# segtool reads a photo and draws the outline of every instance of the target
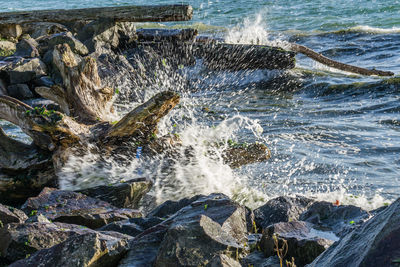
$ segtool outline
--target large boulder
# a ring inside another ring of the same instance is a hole
[[[133,218],[126,220],[121,221],[113,222],[102,227],[97,230],[102,231],[113,231],[132,236],[134,237],[140,234],[146,230],[164,221],[160,218],[154,217],[150,218]]]
[[[39,53],[44,54],[48,51],[52,49],[57,45],[66,43],[67,44],[68,44],[73,52],[82,56],[84,56],[88,54],[88,49],[86,46],[73,36],[71,32],[62,32],[47,36],[44,36],[38,39],[39,43]]]
[[[9,223],[21,223],[28,219],[28,218],[24,212],[18,209],[0,204],[0,228],[5,227],[3,226]]]
[[[277,198],[269,200],[266,204],[254,210],[255,219],[256,225],[262,229],[272,224],[282,222],[286,222],[299,220],[300,215],[315,201],[301,196],[293,197],[282,196]]]
[[[68,30],[65,26],[58,23],[48,22],[32,22],[30,23],[25,23],[22,25],[22,29],[25,34],[29,34],[32,38],[36,39],[40,37],[54,34],[68,31]]]
[[[303,266],[306,264],[310,263],[338,239],[334,234],[320,231],[313,229],[311,224],[305,222],[297,221],[295,222],[284,222],[275,224],[263,229],[263,235],[261,241],[261,247],[266,256],[268,257],[276,255],[274,237],[278,238],[280,247],[283,245],[284,240],[286,240],[288,250],[285,259],[290,261],[293,256],[297,266]]]
[[[90,228],[95,229],[115,221],[123,220],[135,217],[141,217],[141,213],[139,211],[131,209],[120,209],[106,202],[96,199],[87,196],[79,193],[54,189],[46,187],[42,191],[37,197],[29,198],[22,207],[23,211],[34,216],[41,214],[54,221],[76,224],[86,226]]]
[[[88,196],[102,200],[120,208],[138,208],[139,202],[144,195],[151,189],[153,183],[150,179],[144,178],[139,178],[109,185],[105,186],[105,185],[89,188],[77,191]]]
[[[35,252],[45,248],[49,248],[66,240],[73,235],[79,234],[79,235],[94,231],[82,226],[60,223],[38,222],[21,224],[17,223],[11,223],[0,229],[0,250],[1,254],[7,261],[12,262],[23,259],[28,255],[35,253]]]
[[[39,53],[37,48],[38,46],[38,44],[35,39],[29,37],[27,38],[22,38],[18,43],[16,46],[16,51],[14,55],[29,58],[39,57]]]
[[[28,83],[38,77],[46,75],[47,71],[46,65],[38,58],[33,58],[25,59],[21,57],[13,56],[2,62],[3,66],[0,66],[1,73],[1,77],[6,80],[10,84],[17,84]]]
[[[28,85],[24,84],[16,84],[8,86],[7,91],[8,91],[8,95],[17,99],[21,100],[30,99],[34,97],[34,95],[30,89]]]
[[[224,254],[233,259],[240,259],[248,253],[247,237],[246,208],[232,201],[226,196],[222,194],[212,194],[209,196],[202,196],[177,212],[161,223],[153,227],[146,230],[131,241],[131,249],[122,261],[120,266],[204,266],[214,261],[218,261],[218,256]]]
[[[392,204],[374,217],[343,237],[340,241],[334,244],[310,264],[306,266],[313,267],[323,267],[362,266],[367,267],[384,266],[393,267],[398,266],[400,259],[400,198]]]
[[[306,211],[302,213],[299,219],[305,221],[312,223],[318,226],[319,229],[336,232],[336,234],[340,236],[349,231],[369,218],[370,218],[370,213],[362,209],[362,208],[351,205],[336,205],[330,202],[320,201],[312,204]]]
[[[3,38],[9,39],[16,40],[22,35],[22,29],[20,25],[16,24],[0,24],[0,36]]]
[[[41,250],[27,258],[13,263],[9,266],[15,267],[58,266],[90,266],[103,267],[116,266],[128,249],[128,244],[127,240],[106,235],[99,233],[92,232],[82,235],[75,235],[63,242],[50,248]]]

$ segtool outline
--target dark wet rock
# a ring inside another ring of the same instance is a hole
[[[51,77],[47,76],[43,76],[33,81],[35,85],[39,87],[40,86],[51,87],[55,84]]]
[[[206,197],[203,195],[197,195],[190,198],[184,198],[178,201],[167,200],[162,204],[158,206],[147,215],[147,217],[152,217],[167,218],[174,214],[181,209],[189,205],[193,202],[201,198],[202,198]]]
[[[72,33],[68,32],[61,32],[52,35],[43,37],[39,39],[39,52],[44,55],[47,51],[52,49],[57,45],[66,43],[67,44],[68,44],[73,52],[82,56],[86,56],[89,52],[86,46],[73,36]]]
[[[85,25],[77,34],[77,38],[83,42],[88,48],[90,53],[94,52],[101,53],[108,51],[106,50],[115,49],[120,45],[124,46],[132,42],[137,39],[136,34],[136,29],[134,23],[126,22],[116,22],[112,20],[99,20],[93,21]]]
[[[137,32],[139,42],[173,42],[194,41],[194,40],[198,33],[197,29],[193,29],[187,28],[189,29],[138,29]]]
[[[275,223],[284,222],[295,221],[299,219],[301,213],[305,211],[314,201],[310,199],[303,197],[299,196],[295,197],[290,197],[282,196],[277,198],[269,200],[266,204],[254,210],[255,219],[257,226],[262,229],[270,225]]]
[[[167,226],[158,225],[149,229],[134,239],[130,241],[130,248],[127,254],[119,263],[118,267],[142,267],[153,266],[156,259],[160,244],[164,237],[167,230]]]
[[[20,223],[24,222],[28,218],[24,212],[18,209],[14,208],[13,207],[0,204],[0,228],[4,227],[6,224],[11,223]]]
[[[356,226],[360,224],[370,217],[369,213],[361,208],[351,205],[336,205],[332,203],[322,201],[313,203],[307,210],[300,215],[300,220],[305,221],[312,223],[316,225],[321,229],[335,232],[337,235],[341,236],[348,231],[352,229]]]
[[[37,197],[29,198],[22,207],[25,212],[34,216],[41,214],[53,221],[69,223],[81,225],[94,229],[101,227],[111,222],[118,221],[141,216],[139,211],[131,209],[119,209],[106,202],[86,196],[82,194],[69,191],[65,191],[45,187]]]
[[[367,266],[365,267],[384,266],[393,267],[398,266],[398,261],[400,257],[400,198],[394,202],[394,203],[363,224],[358,228],[343,237],[340,241],[335,243],[308,266],[311,267],[331,267],[354,266]]]
[[[313,229],[311,224],[304,222],[298,221],[296,222],[284,222],[275,224],[263,229],[263,235],[261,241],[261,248],[267,257],[276,255],[275,247],[273,237],[275,234],[278,238],[280,247],[282,247],[283,239],[287,241],[288,247],[287,253],[285,259],[290,261],[293,256],[297,266],[303,266],[306,264],[310,263],[338,239],[333,233],[327,233]],[[326,238],[330,236],[330,240]]]
[[[16,50],[16,44],[13,42],[5,40],[1,40],[0,43],[0,51],[3,51],[3,53],[6,51],[12,51]]]
[[[223,254],[221,254],[214,256],[211,260],[206,266],[209,267],[240,267],[242,266],[239,262],[228,256]]]
[[[128,243],[126,239],[121,239],[98,233],[91,232],[83,235],[75,235],[63,242],[50,248],[41,250],[30,256],[29,258],[15,262],[11,266],[15,267],[44,266],[97,266],[101,267],[116,266],[128,249]]]
[[[227,254],[235,258],[241,258],[246,254],[248,249],[245,245],[247,241],[246,210],[244,207],[232,201],[223,194],[212,194],[212,195],[200,198],[178,212],[164,223],[170,224],[168,229],[160,246],[155,264],[155,266],[172,266],[205,265],[215,256],[221,254]]]
[[[0,70],[2,70],[1,76],[10,84],[18,84],[27,83],[33,80],[37,77],[41,76],[46,75],[47,71],[47,67],[39,58],[35,58],[25,59],[21,57],[14,56],[14,57],[7,58],[7,61],[2,62],[3,66],[0,66]]]
[[[139,202],[144,195],[151,189],[153,183],[150,179],[144,178],[138,178],[122,182],[113,184],[106,186],[98,186],[77,191],[88,196],[102,200],[120,208],[138,208]]]
[[[46,248],[49,248],[66,240],[73,235],[81,235],[90,232],[94,232],[94,231],[82,226],[60,223],[38,222],[34,222],[32,223],[27,223],[23,224],[13,223],[6,225],[4,228],[0,229],[0,251],[2,256],[8,261],[13,262],[20,259],[24,259],[27,255],[32,254],[39,250]]]
[[[246,208],[232,201],[223,194],[212,194],[208,196],[202,196],[177,212],[161,223],[153,227],[146,230],[134,238],[131,242],[131,249],[126,256],[121,262],[121,266],[203,266],[209,263],[215,257],[219,255],[224,254],[234,259],[240,259],[248,252],[247,239],[246,214]]]
[[[68,31],[68,30],[65,26],[58,23],[48,22],[34,22],[30,23],[26,23],[22,25],[23,33],[28,34],[33,37],[32,38],[36,39],[43,36],[51,35],[59,33]]]
[[[24,38],[20,40],[16,46],[16,51],[14,55],[24,57],[29,57],[31,58],[40,56],[37,48],[38,46],[38,44],[35,39],[31,38]]]
[[[29,99],[34,97],[34,95],[30,89],[28,85],[24,84],[16,84],[8,86],[7,91],[8,91],[8,95],[15,98],[20,100]]]
[[[263,252],[259,251],[255,251],[243,258],[241,262],[242,266],[246,266],[246,267],[250,266],[257,267],[280,267],[279,257],[275,256],[274,256],[266,258]]]
[[[0,24],[0,36],[3,38],[9,39],[16,40],[22,35],[22,29],[20,25],[16,24]]]
[[[162,222],[163,222],[163,220],[159,218],[154,217],[152,218],[133,218],[126,220],[114,222],[106,225],[96,230],[103,231],[113,231],[121,233],[128,235],[133,236],[133,237],[138,235],[147,229],[153,227],[158,224]]]

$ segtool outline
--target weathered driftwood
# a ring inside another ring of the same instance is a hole
[[[63,23],[83,20],[86,21],[102,19],[110,19],[123,22],[153,22],[176,21],[182,21],[191,20],[194,11],[190,5],[159,5],[157,6],[130,6],[110,7],[92,8],[63,10],[65,9],[51,10],[23,11],[17,12],[8,12],[0,13],[0,24],[21,24],[31,22],[52,22]]]
[[[379,76],[393,76],[395,73],[388,71],[384,71],[373,69],[368,69],[355,66],[339,62],[328,58],[319,53],[318,53],[307,47],[293,43],[289,43],[290,50],[301,53],[312,59],[325,65],[336,69],[344,71],[363,75],[372,76],[374,75]]]

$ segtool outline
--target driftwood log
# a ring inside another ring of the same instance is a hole
[[[191,20],[194,11],[190,5],[160,5],[158,6],[132,6],[110,7],[76,9],[66,10],[62,9],[50,10],[25,11],[15,12],[6,12],[0,13],[0,24],[20,24],[32,22],[54,22],[61,23],[79,21],[86,21],[102,19],[108,19],[123,22],[155,22],[178,21],[182,21]]]
[[[180,143],[176,137],[167,136],[155,138],[158,121],[170,111],[179,101],[179,95],[169,91],[159,93],[127,114],[115,124],[111,122],[113,110],[112,103],[113,88],[103,87],[97,69],[97,61],[89,56],[82,58],[73,53],[70,47],[66,44],[61,44],[54,47],[53,54],[53,64],[59,71],[63,79],[63,85],[56,85],[51,88],[39,87],[37,92],[43,96],[54,101],[60,105],[62,112],[31,107],[18,100],[8,96],[0,96],[0,118],[8,121],[20,127],[22,131],[32,138],[33,142],[31,145],[24,144],[7,136],[1,129],[0,134],[0,171],[12,177],[23,177],[23,182],[18,178],[0,178],[0,201],[5,203],[12,193],[14,200],[18,197],[14,194],[19,191],[18,196],[22,201],[27,197],[35,194],[44,186],[56,183],[55,177],[71,154],[78,153],[84,153],[96,145],[95,151],[100,151],[101,155],[118,157],[119,153],[126,151],[125,143],[138,144],[143,147],[143,154],[152,155],[167,152],[166,155],[179,154]],[[269,156],[267,146],[257,144],[247,146],[227,147],[224,151],[223,160],[234,168],[246,164],[268,160]],[[129,155],[134,151],[138,147],[131,147]]]

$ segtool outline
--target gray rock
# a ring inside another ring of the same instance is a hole
[[[90,232],[96,232],[85,227],[61,223],[37,222],[22,224],[12,223],[5,226],[4,228],[0,229],[0,251],[2,256],[7,260],[11,262],[21,259],[23,259],[28,255],[45,248],[49,248],[66,240],[70,237],[77,234],[81,235]]]
[[[144,195],[151,189],[153,183],[150,179],[144,178],[139,178],[135,179],[129,180],[128,181],[119,183],[111,184],[107,186],[103,185],[76,191],[88,196],[102,200],[120,208],[138,208],[139,202]]]
[[[6,84],[3,79],[0,78],[0,95],[5,95],[9,94],[7,92],[7,88]]]
[[[91,233],[93,232],[82,235],[76,235],[59,244],[47,249],[43,249],[37,252],[26,259],[18,261],[10,265],[14,267],[45,266],[96,266],[101,267],[116,266],[122,257],[126,252],[128,248],[128,244],[127,240],[113,237],[99,233]]]
[[[255,251],[250,254],[241,260],[242,266],[243,266],[249,267],[247,266],[260,267],[280,267],[279,257],[275,256],[270,257],[266,258],[263,252],[259,251]]]
[[[24,212],[18,209],[8,206],[0,204],[0,228],[4,227],[6,224],[11,223],[20,223],[24,222],[28,218]]]
[[[83,56],[87,55],[89,51],[85,45],[73,36],[71,32],[61,32],[49,36],[45,36],[41,38],[38,39],[39,43],[39,48],[38,46],[39,51],[41,54],[45,54],[48,50],[52,50],[56,45],[63,44],[65,43],[68,44],[73,52]]]
[[[31,215],[36,216],[41,214],[53,221],[69,223],[81,225],[94,229],[96,229],[115,221],[124,220],[134,217],[141,217],[141,213],[139,211],[131,209],[119,209],[106,202],[89,197],[82,194],[69,191],[65,191],[45,187],[37,197],[29,198],[22,207],[22,210]]]
[[[300,214],[306,210],[314,201],[310,199],[301,196],[295,197],[289,197],[284,196],[269,200],[266,204],[254,210],[255,220],[258,227],[262,229],[272,224],[282,222],[286,222],[299,220]]]
[[[147,229],[152,227],[162,222],[163,222],[163,220],[153,217],[155,218],[133,218],[126,220],[114,222],[106,225],[96,230],[103,231],[113,231],[121,233],[132,236],[136,236],[140,234]]]
[[[214,256],[222,254],[230,255],[234,258],[241,258],[246,254],[248,249],[245,245],[247,241],[246,209],[222,194],[214,194],[199,199],[179,211],[164,223],[167,224],[171,223],[160,246],[154,266],[194,266],[205,265],[212,260]]]
[[[283,243],[283,239],[287,241],[288,249],[285,259],[290,261],[293,256],[297,266],[303,266],[306,264],[310,263],[338,239],[334,234],[320,231],[313,229],[311,224],[304,222],[296,221],[298,222],[284,222],[275,224],[263,229],[263,235],[261,241],[261,248],[266,256],[268,257],[276,255],[273,235],[276,235],[279,241],[279,246],[281,247]]]
[[[219,255],[214,256],[212,260],[205,266],[209,267],[241,267],[241,264],[237,261],[228,256],[223,254],[219,254]]]
[[[1,68],[8,80],[9,84],[17,84],[26,83],[30,82],[36,78],[47,74],[47,66],[38,58],[25,59],[21,57],[11,57],[9,62],[6,62],[6,65]]]
[[[201,198],[206,197],[203,195],[197,195],[191,198],[184,198],[178,201],[167,200],[162,204],[158,206],[147,215],[147,217],[152,217],[167,218],[174,214],[181,209],[189,205],[193,202]]]
[[[15,98],[16,98],[20,100],[29,99],[34,97],[34,95],[30,89],[28,85],[24,84],[14,84],[7,87],[8,95]]]
[[[3,38],[17,40],[22,34],[22,29],[20,25],[14,24],[0,24],[0,36]]]
[[[300,220],[305,221],[312,223],[316,225],[321,229],[335,232],[337,235],[341,236],[365,221],[370,217],[370,213],[366,211],[359,207],[354,206],[350,205],[335,205],[329,202],[322,201],[313,203],[307,210],[300,215]]]
[[[23,32],[32,36],[32,38],[36,39],[40,37],[54,34],[68,31],[68,30],[65,26],[58,23],[48,22],[34,22],[30,23],[26,23],[22,25]]]
[[[22,38],[24,39],[20,40],[16,46],[16,51],[14,55],[24,57],[28,57],[32,58],[35,57],[39,57],[39,53],[37,48],[38,46],[38,44],[35,39],[31,38]]]
[[[51,87],[56,84],[54,82],[51,78],[52,77],[47,76],[43,76],[39,78],[35,80],[34,79],[34,84],[39,87],[40,86]]]
[[[375,216],[345,236],[338,242],[333,245],[310,264],[306,266],[313,267],[331,267],[354,266],[363,266],[368,267],[381,266],[396,267],[400,258],[400,199],[398,199],[392,204],[383,210]]]

